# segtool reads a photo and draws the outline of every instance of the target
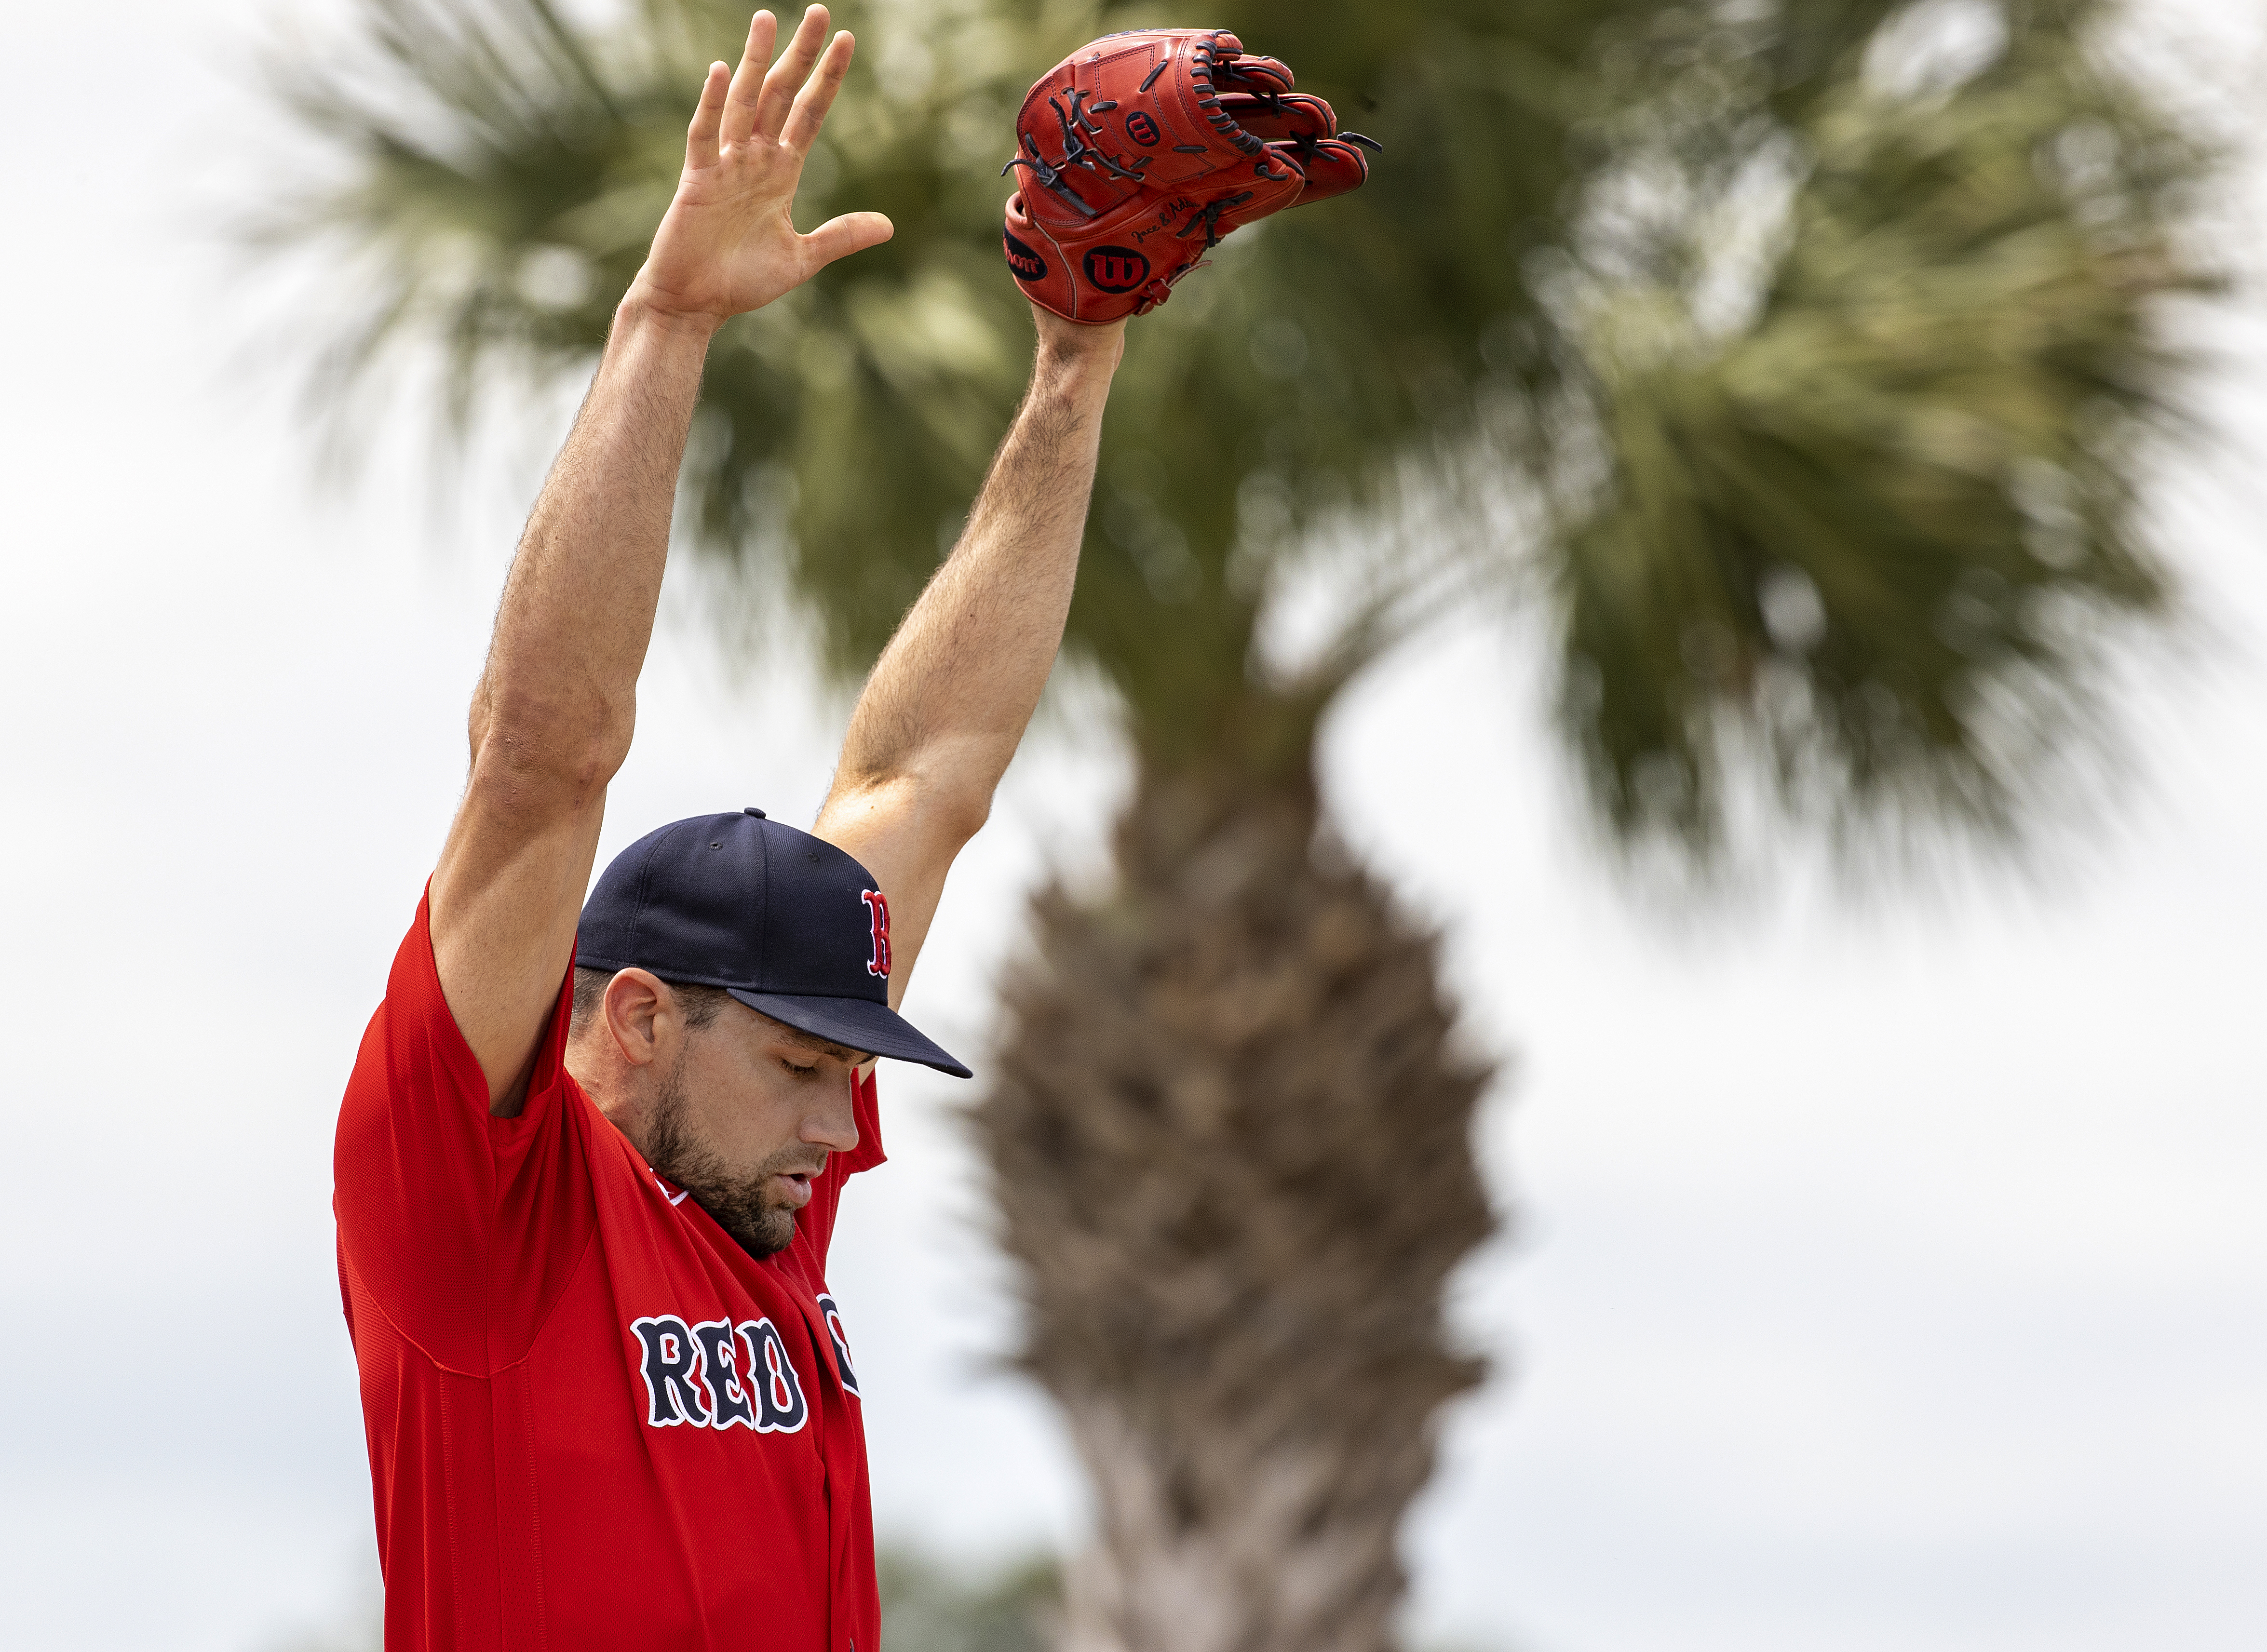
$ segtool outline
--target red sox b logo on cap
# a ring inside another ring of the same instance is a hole
[[[878,890],[866,890],[861,896],[867,907],[870,921],[872,951],[867,966],[869,974],[887,978],[891,971],[890,919],[885,899]]]

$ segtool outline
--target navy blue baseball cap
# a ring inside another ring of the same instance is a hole
[[[788,1025],[870,1054],[916,1061],[963,1078],[972,1073],[888,1006],[890,953],[888,910],[876,879],[844,850],[751,810],[682,819],[648,833],[618,855],[600,876],[580,914],[576,966],[613,971],[637,966],[669,981],[721,988],[740,1002]]]

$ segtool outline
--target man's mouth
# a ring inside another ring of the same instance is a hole
[[[799,1209],[808,1202],[811,1193],[811,1186],[817,1172],[811,1171],[780,1173],[774,1178],[784,1185],[785,1192],[783,1201],[789,1208]]]

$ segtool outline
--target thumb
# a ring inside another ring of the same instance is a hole
[[[815,269],[850,254],[885,242],[893,237],[894,226],[887,217],[878,212],[866,211],[841,215],[825,223],[801,239]]]

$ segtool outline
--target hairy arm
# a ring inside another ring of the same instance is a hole
[[[705,355],[707,334],[626,305],[576,425],[538,500],[507,581],[487,663],[470,711],[472,765],[467,788],[431,883],[431,926],[438,974],[454,1017],[488,1079],[491,1098],[511,1111],[558,988],[598,843],[607,784],[627,755],[634,721],[635,686],[647,649],[665,557],[675,481]]]
[[[813,5],[778,62],[767,72],[776,27],[770,12],[757,12],[737,72],[713,64],[688,133],[686,170],[644,266],[622,304],[589,396],[534,508],[506,584],[486,665],[471,709],[471,777],[431,883],[431,926],[438,975],[451,1012],[488,1081],[491,1112],[515,1113],[566,966],[602,823],[605,789],[629,751],[636,681],[647,651],[665,560],[674,490],[710,335],[725,318],[770,301],[836,258],[887,239],[891,225],[877,214],[850,214],[800,236],[789,217],[803,161],[851,61],[850,36],[826,37],[827,12]]]
[[[890,906],[893,958],[889,1001],[898,1006],[957,853],[985,822],[994,790],[1031,716],[1061,642],[1086,522],[1108,389],[1123,348],[1124,325],[1078,327],[1035,308],[1040,337],[1031,385],[974,505],[966,530],[884,651],[859,698],[816,833],[856,857],[875,875]]]

